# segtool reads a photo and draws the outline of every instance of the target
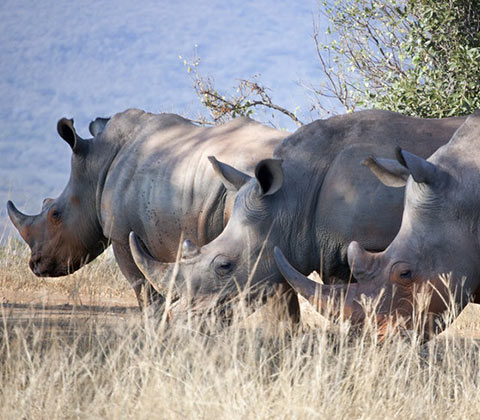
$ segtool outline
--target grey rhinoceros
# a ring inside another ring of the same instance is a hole
[[[350,275],[347,258],[347,246],[354,238],[371,251],[382,251],[391,241],[399,229],[403,207],[403,190],[388,188],[380,183],[361,162],[372,153],[392,156],[393,146],[398,144],[426,157],[446,142],[466,118],[428,119],[413,118],[386,111],[373,110],[353,113],[316,121],[301,128],[287,138],[276,148],[273,159],[266,159],[257,164],[253,178],[224,164],[217,166],[217,171],[228,188],[238,190],[231,217],[224,231],[212,242],[200,248],[193,246],[190,241],[185,244],[187,253],[178,264],[162,264],[144,253],[132,234],[131,247],[136,263],[147,278],[158,290],[165,290],[169,284],[169,273],[176,273],[174,292],[179,302],[184,295],[190,296],[183,301],[199,310],[209,302],[208,296],[230,296],[247,287],[252,290],[251,297],[257,288],[275,289],[277,284],[284,288],[289,310],[294,317],[298,317],[298,303],[296,297],[286,285],[274,259],[274,245],[280,247],[291,262],[301,273],[308,274],[317,269],[325,282],[346,281]],[[175,309],[182,310],[182,305],[176,305]]]
[[[134,230],[150,254],[161,261],[174,261],[182,234],[203,244],[211,241],[222,231],[229,217],[235,193],[226,189],[215,174],[206,156],[214,154],[233,162],[245,171],[251,171],[258,160],[272,155],[274,147],[288,134],[262,125],[247,118],[240,118],[213,128],[200,127],[175,114],[152,114],[133,109],[115,115],[110,119],[97,119],[89,125],[93,139],[87,140],[78,137],[71,120],[63,118],[58,123],[58,134],[72,147],[71,175],[68,184],[57,199],[45,199],[40,215],[28,216],[18,211],[12,202],[8,202],[8,212],[11,220],[31,249],[30,267],[37,276],[61,276],[69,274],[95,258],[111,243],[115,257],[123,274],[133,286],[140,304],[143,276],[133,261],[129,248],[128,233]]]
[[[440,148],[427,160],[398,148],[395,161],[370,157],[366,163],[381,181],[391,186],[406,185],[405,206],[400,230],[386,250],[380,253],[369,253],[357,242],[352,242],[348,248],[348,260],[357,283],[333,288],[326,285],[318,286],[286,266],[286,277],[296,290],[311,300],[321,309],[322,301],[318,300],[319,292],[325,297],[342,293],[344,297],[343,312],[354,321],[361,321],[365,315],[360,303],[361,297],[379,300],[376,311],[377,321],[381,324],[403,317],[406,327],[412,327],[413,312],[420,292],[427,293],[426,313],[438,321],[431,324],[438,330],[445,326],[440,317],[446,309],[457,305],[457,309],[461,309],[472,299],[478,299],[480,288],[480,112],[469,117],[453,136],[449,143]],[[434,331],[425,331],[428,336]],[[441,274],[451,275],[442,278]]]

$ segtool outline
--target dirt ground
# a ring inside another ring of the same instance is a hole
[[[5,290],[0,293],[1,321],[4,327],[11,328],[34,325],[39,328],[65,333],[69,331],[73,332],[77,326],[88,324],[96,327],[121,328],[133,322],[140,322],[143,316],[138,306],[133,292],[114,297],[110,296],[92,296],[77,294],[73,297],[57,291],[45,288],[25,293],[12,290]],[[448,337],[469,338],[480,340],[480,305],[474,304],[469,304],[450,327],[442,333],[440,338]],[[310,304],[301,298],[302,322],[306,328],[314,328],[321,325],[325,325],[328,321],[317,313]],[[258,312],[256,316],[263,317]]]
[[[66,295],[50,290],[37,290],[25,294],[14,291],[2,291],[1,296],[1,315],[0,320],[7,329],[34,327],[52,333],[64,335],[73,335],[76,329],[81,326],[89,325],[93,328],[120,328],[132,322],[139,322],[142,316],[133,293],[131,297],[103,297],[77,296],[76,301]]]

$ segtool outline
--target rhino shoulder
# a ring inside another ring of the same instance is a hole
[[[229,135],[229,133],[233,133],[249,131],[260,131],[277,132],[279,131],[271,127],[268,127],[248,117],[244,116],[240,116],[224,123],[210,128],[211,130],[215,130],[219,134],[224,134]]]
[[[251,118],[246,116],[240,116],[238,117],[233,119],[229,121],[222,125],[225,127],[235,128],[240,127],[252,125],[252,126],[267,127],[262,124]]]
[[[320,144],[329,143],[332,136],[330,128],[326,120],[320,120],[320,119],[299,128],[292,134],[286,137],[280,144],[275,147],[273,156],[276,158],[283,159],[293,158],[298,159],[303,156],[307,159],[312,152],[314,153],[320,149]],[[322,146],[322,151],[325,153],[327,149]]]
[[[291,135],[284,140],[275,150],[275,156],[281,158],[287,158],[291,155],[296,155],[302,150],[308,153],[316,152],[320,150],[326,154],[330,148],[336,149],[344,144],[348,139],[355,132],[359,133],[363,131],[362,126],[371,127],[388,119],[391,119],[399,114],[390,111],[376,110],[366,110],[345,114],[335,115],[325,119],[319,119],[312,122],[301,127]]]
[[[198,127],[189,120],[179,115],[167,113],[155,114],[138,109],[132,108],[116,114],[111,118],[104,132],[104,140],[119,145],[127,143],[134,139],[140,138],[147,133],[151,133],[172,128],[176,126],[192,127],[193,128]]]
[[[193,125],[192,121],[185,118],[179,115],[170,113],[166,113],[154,114],[143,110],[132,108],[116,114],[112,117],[112,121],[116,124],[128,127],[138,126],[140,124],[144,125],[147,124],[158,124],[166,127],[179,124],[188,125]]]

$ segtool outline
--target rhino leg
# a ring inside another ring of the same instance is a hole
[[[128,245],[124,245],[117,242],[112,242],[112,246],[117,263],[122,273],[133,287],[139,306],[142,310],[146,307],[152,304],[162,304],[164,300],[163,296],[156,292],[140,271],[134,261]],[[144,293],[141,292],[143,288]]]
[[[478,304],[480,304],[480,287],[478,287],[476,291],[472,294],[472,302]]]
[[[300,323],[300,308],[297,294],[289,284],[282,283],[273,295],[268,298],[266,303],[269,305],[272,311],[272,316],[275,321],[287,321],[291,322],[292,326],[295,327]]]
[[[287,305],[289,319],[291,320],[294,325],[299,324],[300,320],[300,307],[298,297],[296,292],[289,286],[285,286],[288,290],[285,291],[284,296],[285,301]]]

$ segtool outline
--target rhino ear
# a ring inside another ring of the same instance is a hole
[[[80,154],[84,152],[88,146],[88,142],[79,137],[75,130],[74,125],[73,119],[62,118],[58,121],[57,126],[57,131],[61,138],[65,140],[69,144],[72,149],[73,153]]]
[[[111,118],[103,118],[99,117],[94,120],[94,121],[90,122],[89,127],[89,131],[92,136],[95,137],[102,133],[105,128],[106,125],[110,119]]]
[[[385,185],[391,187],[405,187],[409,174],[408,169],[396,160],[379,158],[371,156],[363,161],[363,165],[367,166],[374,175]]]
[[[445,175],[445,173],[439,169],[436,165],[422,158],[397,147],[396,152],[397,160],[406,168],[407,168],[414,181],[418,183],[424,183],[430,185],[438,184]]]
[[[263,195],[271,195],[275,193],[282,187],[283,183],[283,171],[281,166],[283,161],[280,159],[264,159],[258,163],[255,169],[255,176],[257,181],[257,185],[262,196]]]
[[[219,161],[213,156],[209,156],[208,158],[214,170],[220,177],[225,187],[229,190],[234,191],[238,191],[244,184],[248,182],[251,178],[250,176],[238,170],[227,164],[223,163]]]

